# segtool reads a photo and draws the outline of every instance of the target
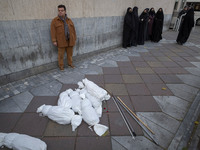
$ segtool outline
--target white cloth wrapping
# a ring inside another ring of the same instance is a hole
[[[94,108],[99,108],[97,107],[102,106],[102,101],[99,101],[101,100],[87,92],[86,94],[85,94],[87,99],[89,99],[91,103]]]
[[[6,146],[8,148],[15,150],[47,150],[47,146],[46,143],[39,139],[34,137],[29,136],[24,134],[12,133],[0,133],[0,146]]]
[[[63,92],[59,95],[58,104],[57,102],[58,106],[62,106],[64,107],[71,108],[72,107],[72,103],[71,99],[68,94],[70,90],[71,93],[71,89],[70,89],[68,90],[67,90]]]
[[[108,127],[104,125],[98,124],[97,123],[94,127],[94,130],[97,135],[102,136],[108,129]]]
[[[101,100],[101,101],[105,100],[109,100],[110,98],[110,96],[107,92],[107,91],[97,85],[93,82],[89,80],[86,78],[81,81],[84,83],[84,84],[88,92],[89,93],[94,96]]]
[[[82,101],[81,105],[82,107],[82,115],[83,119],[88,125],[92,126],[99,123],[99,118],[95,110],[92,106],[91,102],[86,98]]]
[[[72,109],[73,111],[78,113],[80,116],[82,114],[81,109],[81,102],[82,100],[80,96],[78,91],[71,91],[69,94],[70,97],[72,102]]]
[[[62,106],[57,106],[45,105],[45,104],[41,106],[37,109],[37,113],[42,113],[43,116],[47,116],[50,119],[60,124],[67,124],[71,123],[71,120],[74,115],[75,115],[73,110],[70,109]]]
[[[72,130],[72,131],[76,131],[74,130],[81,124],[82,120],[82,116],[78,115],[74,115],[71,120]]]

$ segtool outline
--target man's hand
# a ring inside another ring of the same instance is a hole
[[[53,42],[53,45],[56,46],[57,46],[57,42]]]

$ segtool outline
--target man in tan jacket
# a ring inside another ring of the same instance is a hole
[[[64,69],[64,58],[65,50],[67,53],[67,58],[68,66],[72,68],[74,68],[73,63],[72,65],[73,47],[75,45],[76,39],[76,33],[74,25],[71,19],[67,17],[65,5],[59,5],[58,8],[58,16],[53,19],[51,23],[51,37],[53,44],[53,45],[58,47],[58,64],[61,71],[65,70]]]

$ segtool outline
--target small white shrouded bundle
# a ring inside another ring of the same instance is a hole
[[[107,91],[97,85],[93,82],[89,80],[86,78],[81,81],[84,83],[84,84],[88,92],[89,93],[94,96],[101,100],[101,101],[105,100],[109,100],[110,98],[110,96],[107,92]]]
[[[71,89],[69,89],[63,92],[59,95],[58,104],[58,106],[63,106],[64,107],[71,108],[72,107],[72,103],[71,99],[68,94],[69,94],[70,91],[71,93]]]
[[[60,124],[68,124],[70,123],[73,116],[75,115],[73,110],[70,109],[62,106],[57,106],[45,105],[45,104],[41,106],[37,109],[37,113],[42,113],[43,116],[47,116],[50,119]]]
[[[81,102],[82,100],[80,96],[78,91],[71,91],[69,94],[70,97],[72,102],[72,109],[73,111],[78,113],[80,116],[82,114],[81,109]]]
[[[71,120],[72,130],[72,131],[76,131],[74,130],[81,124],[82,120],[82,116],[78,115],[74,115]]]
[[[0,147],[2,146],[6,146],[8,148],[15,150],[47,150],[47,146],[46,143],[39,139],[34,137],[29,136],[24,134],[12,133],[0,133]]]

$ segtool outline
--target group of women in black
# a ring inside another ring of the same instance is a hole
[[[153,42],[159,42],[162,38],[163,23],[164,19],[163,9],[161,8],[155,13],[154,7],[149,10],[148,8],[144,9],[140,16],[138,16],[138,7],[134,7],[133,9],[129,7],[127,10],[124,20],[123,35],[123,42],[122,46],[125,48],[132,46],[143,45],[145,41],[150,40]]]

